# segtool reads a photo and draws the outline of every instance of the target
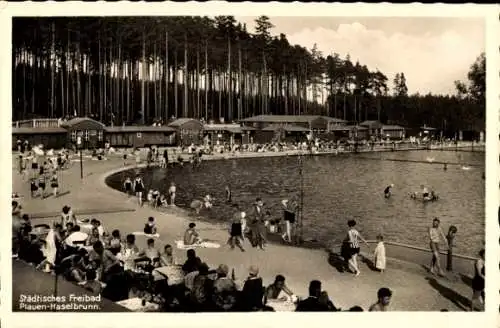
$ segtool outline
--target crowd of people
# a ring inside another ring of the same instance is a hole
[[[317,280],[310,281],[308,298],[299,299],[286,285],[284,276],[279,273],[271,284],[265,286],[257,266],[250,266],[246,279],[240,280],[236,279],[234,269],[230,271],[228,265],[222,264],[213,269],[199,258],[194,249],[187,249],[186,258],[183,264],[177,260],[172,245],[166,244],[162,251],[158,250],[155,243],[156,225],[153,217],[147,219],[144,229],[147,240],[147,247],[141,251],[136,244],[136,234],[128,234],[123,239],[120,230],[113,230],[110,234],[100,221],[94,218],[87,220],[77,219],[70,206],[64,206],[61,212],[60,220],[51,226],[43,224],[33,225],[28,214],[24,213],[18,202],[13,202],[12,214],[13,220],[13,253],[18,260],[22,260],[35,266],[40,271],[59,275],[93,293],[100,293],[105,297],[116,302],[134,297],[140,297],[147,302],[154,302],[161,311],[203,312],[218,311],[274,311],[274,307],[282,307],[285,303],[289,310],[302,311],[340,311],[321,287],[321,282]],[[377,301],[370,307],[369,311],[388,311],[392,292],[386,288],[378,290]],[[195,243],[199,236],[195,229],[196,225],[192,222],[187,229],[184,238],[186,244]],[[172,273],[180,271],[182,277],[181,281],[159,269],[169,267]],[[348,311],[364,311],[360,306],[354,306]],[[350,230],[350,235],[360,238],[359,234],[354,233]],[[242,236],[231,233],[231,238]]]
[[[13,231],[13,253],[17,259],[30,263],[41,271],[60,275],[94,293],[101,293],[110,300],[117,301],[139,296],[146,301],[158,304],[161,311],[273,311],[280,306],[275,300],[293,305],[294,311],[340,311],[321,287],[321,282],[317,280],[310,281],[308,298],[300,299],[287,288],[284,275],[277,275],[275,281],[265,288],[257,266],[251,266],[244,282],[238,280],[224,263],[212,269],[198,257],[193,249],[189,249],[186,254],[187,260],[182,264],[175,259],[173,246],[167,243],[161,252],[156,248],[157,228],[153,217],[147,219],[143,231],[147,238],[147,247],[142,251],[136,246],[136,234],[127,234],[123,239],[120,230],[109,231],[96,219],[77,219],[68,205],[61,210],[61,220],[51,225],[33,225],[28,214],[24,213],[19,199],[12,202]],[[295,235],[294,228],[297,205],[295,200],[283,200],[283,227],[269,219],[269,214],[264,210],[262,200],[258,197],[249,214],[235,206],[235,214],[229,224],[229,235],[227,244],[233,249],[237,247],[244,252],[243,240],[247,239],[253,247],[264,249],[267,243],[266,235],[269,231],[282,233],[282,239],[290,244]],[[26,157],[31,163],[31,197],[45,197],[46,177],[48,173],[53,195],[57,196],[58,180],[57,171],[64,168],[69,161],[67,150],[62,152],[38,166],[37,156],[33,154],[20,158],[20,173],[26,172]],[[137,175],[133,180],[129,177],[125,179],[124,188],[126,192],[136,195],[141,206],[145,192],[146,200],[152,207],[175,206],[176,186],[172,182],[167,195],[161,195],[157,189],[146,192],[141,176]],[[361,273],[357,260],[361,242],[369,245],[356,228],[356,221],[349,219],[347,233],[340,252],[347,269],[357,276]],[[445,237],[439,227],[439,220],[435,219],[429,231],[432,258],[430,270],[433,274],[444,275],[439,262],[439,243],[443,238],[450,245],[450,233],[456,233],[456,228]],[[474,266],[473,291],[471,309],[484,304],[484,249]],[[277,143],[263,146],[249,145],[245,151],[280,151],[295,149],[314,151],[315,143],[291,145]],[[379,234],[373,254],[376,269],[382,273],[386,270],[386,260],[383,236]],[[369,311],[388,311],[393,291],[382,287],[378,292],[376,302],[370,307]],[[196,230],[196,224],[191,222],[184,235],[184,246],[194,245],[203,241]],[[162,158],[157,148],[152,148],[148,151],[147,162],[167,165],[170,157],[165,149]],[[179,153],[185,151],[193,155],[192,162],[201,161],[202,155],[214,151],[210,148],[191,147],[190,149],[180,149]],[[183,278],[180,282],[157,270],[168,266],[173,276],[178,270]],[[208,194],[199,204],[190,206],[195,210],[211,207],[211,200]],[[324,149],[333,143],[319,143],[317,149]],[[358,305],[348,311],[364,311]],[[390,196],[392,186],[383,193]],[[227,192],[229,200],[232,194],[229,188]],[[158,280],[158,274],[164,278]]]

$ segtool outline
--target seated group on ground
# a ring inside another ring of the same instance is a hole
[[[32,225],[29,215],[22,213],[22,209],[18,204],[12,212],[13,222],[13,238],[12,243],[14,256],[34,266],[40,271],[57,274],[93,293],[101,293],[103,297],[116,302],[136,297],[157,304],[159,311],[189,312],[252,311],[274,311],[285,303],[288,311],[340,311],[321,288],[321,281],[312,280],[309,287],[309,297],[300,301],[287,286],[283,275],[277,275],[274,282],[265,287],[257,266],[250,266],[247,278],[242,281],[236,279],[234,269],[230,272],[229,267],[221,263],[216,269],[212,269],[198,257],[194,249],[187,249],[187,260],[181,265],[175,259],[172,245],[166,245],[161,253],[155,246],[155,239],[146,236],[157,233],[153,218],[149,218],[144,227],[144,233],[147,238],[147,247],[141,251],[136,244],[136,234],[129,234],[123,240],[119,230],[113,230],[109,236],[99,219],[77,220],[68,205],[63,208],[60,222],[54,223],[53,227],[44,224]],[[387,311],[392,293],[386,288],[381,288],[378,295],[378,302],[371,307],[370,311]],[[191,223],[185,234],[186,244],[199,238]],[[364,311],[358,305],[348,311]]]

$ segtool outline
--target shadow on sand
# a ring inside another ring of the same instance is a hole
[[[438,291],[441,295],[449,300],[462,310],[467,311],[470,309],[470,305],[471,303],[469,299],[449,288],[440,283],[439,281],[431,277],[427,277],[426,279],[432,287]]]

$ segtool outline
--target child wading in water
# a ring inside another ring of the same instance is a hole
[[[132,179],[131,181],[130,177],[127,177],[124,182],[124,189],[129,198],[132,192]]]
[[[378,242],[374,252],[375,266],[380,272],[384,272],[384,271],[386,267],[386,259],[385,246],[383,240],[383,236],[378,234],[377,238],[377,242]]]

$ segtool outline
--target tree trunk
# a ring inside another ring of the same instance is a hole
[[[201,102],[200,95],[200,50],[198,46],[197,45],[196,60],[196,113],[195,117],[199,119],[201,115],[201,107],[200,100]]]
[[[98,59],[99,71],[99,75],[98,79],[99,79],[98,83],[99,91],[99,120],[102,121],[103,119],[103,104],[104,106],[103,99],[102,85],[103,75],[103,64],[101,58],[101,51],[102,53],[101,44],[101,36],[99,32],[98,47]]]
[[[232,85],[231,80],[232,82],[231,75],[232,71],[231,70],[231,40],[229,36],[229,34],[227,38],[228,43],[227,44],[228,48],[228,52],[227,63],[228,67],[227,71],[228,77],[228,82],[227,87],[228,85],[227,92],[228,101],[227,118],[229,123],[232,119],[233,114],[232,111]]]
[[[120,123],[121,122],[123,122],[124,118],[123,109],[123,105],[120,101],[121,95],[120,97],[120,93],[121,87],[120,89],[122,74],[122,61],[121,44],[121,40],[118,40],[118,61],[116,64],[116,86],[115,84],[116,90],[116,108]]]
[[[242,114],[243,110],[242,108],[243,104],[242,100],[243,92],[242,68],[242,61],[241,44],[242,43],[238,42],[238,102],[237,106],[238,108],[238,112],[237,117],[238,121],[242,119]]]
[[[169,109],[169,76],[170,74],[169,61],[168,44],[169,40],[168,35],[168,31],[166,31],[165,34],[165,42],[166,40],[165,47],[165,112],[164,110],[165,116],[165,122],[167,122],[169,118],[168,107]]]
[[[132,70],[131,69],[131,62],[127,62],[126,65],[127,74],[126,75],[126,120],[127,124],[131,120],[130,113],[130,82]]]
[[[187,42],[187,34],[184,34],[184,65],[185,67],[183,76],[184,78],[184,96],[183,117],[189,117],[188,110],[188,64],[187,57],[188,59]]]
[[[51,80],[51,94],[50,117],[52,118],[54,117],[55,109],[55,92],[54,88],[55,80],[55,30],[55,23],[53,22],[51,26],[51,49],[50,58]]]
[[[210,82],[208,78],[209,74],[208,61],[208,41],[205,41],[205,73],[204,75],[205,79],[204,83],[205,91],[205,119],[208,123],[208,94],[209,90]]]
[[[153,88],[153,92],[154,98],[153,96],[154,102],[154,119],[156,120],[159,118],[157,104],[157,58],[156,47],[156,43],[155,41],[153,48],[153,61],[152,66],[153,64],[153,77],[152,75],[153,81],[152,80]]]
[[[145,123],[145,90],[146,60],[145,47],[146,49],[145,42],[145,33],[143,30],[142,39],[142,61],[141,66],[142,70],[141,79],[141,123],[143,126]]]
[[[177,62],[177,54],[178,50],[176,47],[174,54],[174,66],[173,70],[174,88],[174,104],[175,118],[178,118],[178,81]]]

